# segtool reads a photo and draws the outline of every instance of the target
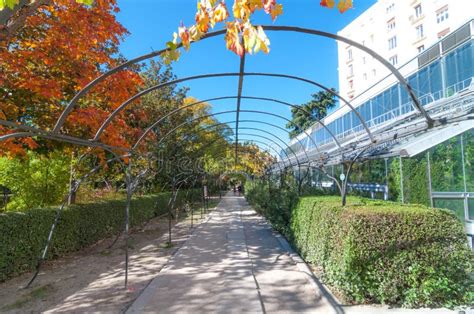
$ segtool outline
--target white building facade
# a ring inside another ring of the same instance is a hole
[[[474,14],[474,0],[380,0],[338,33],[338,34],[351,39],[372,49],[398,68],[402,66],[443,38],[473,18]],[[342,96],[352,101],[356,106],[366,100],[357,96],[387,76],[389,72],[384,66],[370,56],[356,48],[340,42],[338,46],[339,66],[339,90]],[[410,70],[405,65],[404,72],[416,71],[416,67]],[[385,85],[391,85],[394,81],[387,81]]]

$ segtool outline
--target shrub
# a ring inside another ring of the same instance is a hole
[[[258,180],[253,181],[247,181],[245,187],[245,195],[248,202],[254,206],[256,210],[270,221],[275,229],[288,236],[289,230],[289,224],[291,216],[291,211],[298,202],[298,198],[297,189],[294,182],[287,180],[283,186],[284,187],[278,187],[272,182],[266,182]]]
[[[8,212],[0,215],[0,282],[24,272],[33,270],[46,242],[51,225],[54,220],[56,212],[55,207],[45,209],[36,209],[19,212]],[[126,201],[122,200],[111,200],[88,204],[76,205],[64,209],[54,234],[48,257],[50,259],[75,251],[92,244],[102,239],[122,231],[124,227],[125,207]],[[130,226],[137,226],[156,216],[167,212],[168,202],[171,192],[139,197],[132,199],[130,213]],[[178,194],[176,206],[180,206],[184,200],[185,190]],[[196,198],[201,196],[199,191],[192,190],[188,197]]]
[[[355,197],[349,197],[347,207],[340,206],[340,197],[322,196],[318,197],[303,197],[293,209],[287,208],[291,213],[290,223],[286,234],[294,246],[308,262],[320,266],[323,271],[323,280],[341,292],[348,301],[359,303],[377,303],[394,304],[410,307],[427,306],[431,307],[470,304],[474,301],[472,273],[473,269],[473,254],[468,246],[463,226],[450,211],[430,208],[419,205],[403,205],[391,202],[373,201]],[[261,195],[254,201],[269,198]],[[286,219],[285,209],[282,213],[282,219]],[[247,189],[247,193],[252,194],[256,192]],[[260,210],[265,214],[268,210]]]
[[[26,159],[0,157],[0,184],[9,188],[14,194],[7,206],[7,210],[13,210],[17,211],[35,207],[43,207],[60,202],[68,190],[69,176],[70,158],[62,152],[54,151],[44,155],[33,152],[28,152]]]

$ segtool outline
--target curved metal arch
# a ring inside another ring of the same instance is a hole
[[[223,150],[225,151],[221,151],[220,154],[213,154],[212,156],[213,158],[225,156],[229,151]],[[242,150],[243,148],[243,146],[238,146],[239,149],[243,151],[239,152],[242,154],[242,153],[249,154],[249,152]],[[240,143],[245,142],[252,142],[252,140],[240,139],[239,140]],[[268,143],[263,142],[259,142],[263,145],[268,148],[268,147],[272,147],[267,144]],[[283,169],[281,167],[278,163],[273,163],[277,165],[280,171],[281,173]],[[284,167],[287,167],[286,163],[285,165],[285,161],[282,157],[282,162]],[[277,153],[277,156],[283,157],[274,149],[272,150]],[[203,156],[199,157],[197,158],[203,158],[201,157]],[[214,142],[210,144],[214,144]],[[251,143],[254,145],[256,144]],[[206,146],[209,147],[210,145]],[[291,162],[290,165],[291,167]]]
[[[279,129],[282,130],[287,133],[289,134],[291,133],[287,130],[274,124],[256,120],[240,120],[240,123],[246,123],[246,122],[262,124],[268,125]],[[236,119],[233,121],[225,122],[221,122],[207,126],[201,129],[202,130],[206,130],[210,128],[222,125],[225,125],[237,123]],[[274,134],[267,131],[259,128],[239,127],[239,129],[246,129],[260,131],[270,135],[274,136],[283,142],[280,138],[275,135]],[[303,148],[304,148],[303,151],[306,156],[307,159],[309,159],[309,155],[308,157],[307,151],[302,142],[300,139],[296,138]],[[293,152],[294,154],[294,152],[290,145],[289,147]],[[288,143],[284,142],[286,146],[286,144]]]
[[[238,112],[236,111],[238,110],[227,110],[229,111],[224,111],[211,114],[209,114],[197,117],[190,120],[182,123],[169,131],[169,132],[162,136],[160,140],[158,141],[157,146],[161,144],[165,138],[166,139],[169,136],[174,133],[179,129],[187,125],[192,122],[205,118],[213,117],[219,115]],[[282,116],[272,113],[262,111],[252,110],[240,110],[240,112],[254,113],[259,114],[274,116],[282,119],[287,121],[291,123],[293,123],[292,121]],[[309,136],[306,132],[304,133],[308,136]]]
[[[264,30],[275,31],[281,31],[302,33],[330,38],[339,41],[344,42],[361,50],[368,54],[378,61],[392,73],[407,91],[414,105],[423,116],[430,128],[434,125],[434,121],[428,114],[419,101],[412,88],[403,76],[394,66],[375,51],[357,42],[345,37],[327,32],[312,29],[290,26],[284,26],[266,25],[262,26]]]
[[[205,145],[201,147],[200,147],[195,151],[192,153],[199,153],[205,149],[210,147],[215,144],[216,144],[217,141],[215,140],[210,142],[209,142]],[[224,153],[216,156],[222,156],[228,152],[229,151],[227,151],[225,150],[220,152]],[[284,159],[282,158],[282,162],[286,167]],[[216,157],[215,153],[214,155],[210,155],[214,158]],[[201,158],[204,156],[200,155],[202,156],[196,157],[197,158]],[[206,128],[203,128],[198,131],[204,130]],[[281,157],[282,157],[280,154],[277,155]],[[243,151],[245,153],[249,153],[244,151]],[[212,125],[210,126],[214,126],[216,125]],[[280,168],[281,171],[281,167],[277,167]],[[238,147],[241,148],[243,147]],[[291,166],[291,161],[290,164]],[[275,164],[277,164],[276,162]]]
[[[183,106],[171,111],[148,127],[133,146],[132,149],[133,151],[147,135],[165,119],[170,116],[185,109],[202,103],[209,102],[217,100],[232,99],[238,98],[238,96],[224,96],[222,97],[212,98],[195,102],[187,105]],[[280,100],[269,98],[259,97],[245,96],[241,96],[241,98],[246,99],[250,99],[266,101],[278,103],[283,105],[301,110],[307,114],[310,114],[303,108]],[[320,152],[319,148],[314,139],[308,134],[306,130],[299,125],[292,121],[289,121],[300,130],[307,135],[309,141],[311,141],[317,151],[318,150]],[[318,119],[318,121],[328,132],[334,140],[338,148],[342,148],[338,140],[324,123]],[[95,141],[101,135],[96,134]]]
[[[246,130],[259,131],[265,133],[274,137],[283,143],[292,153],[295,157],[297,161],[298,165],[300,165],[301,164],[297,155],[293,149],[284,141],[279,137],[272,133],[265,130],[259,128],[247,127],[240,127],[238,128],[242,130]],[[220,122],[205,127],[200,129],[199,131],[202,130],[208,130],[208,129],[222,125],[226,125],[229,124],[224,122]],[[307,154],[306,150],[304,150],[307,159],[309,159],[309,157]],[[269,123],[265,123],[269,125],[276,126],[274,125]],[[287,129],[285,132],[290,133]],[[234,121],[231,123],[235,123],[238,121]],[[245,122],[241,120],[240,120],[240,122]]]
[[[0,125],[10,127],[18,130],[22,130],[27,132],[19,132],[11,133],[4,135],[0,136],[0,142],[8,139],[17,138],[37,136],[47,139],[65,143],[68,143],[80,146],[101,148],[108,151],[115,150],[126,152],[130,152],[130,150],[122,147],[108,145],[103,143],[97,142],[93,142],[70,136],[59,134],[53,134],[49,132],[29,126],[22,124],[18,124],[13,122],[0,119]]]
[[[346,99],[336,92],[324,85],[312,80],[295,76],[283,74],[273,73],[245,72],[241,73],[230,73],[220,73],[200,75],[186,77],[163,83],[150,87],[134,95],[120,105],[110,114],[97,131],[93,140],[97,141],[104,130],[111,123],[114,118],[130,104],[134,101],[149,93],[167,86],[187,81],[207,78],[241,76],[251,76],[276,77],[295,80],[307,83],[323,89],[346,104],[358,118],[363,126],[371,141],[375,141],[365,121],[357,110]],[[209,101],[225,99],[249,99],[269,101],[288,106],[302,111],[309,115],[312,115],[310,113],[300,106],[295,105],[282,101],[269,98],[234,96],[227,96],[222,98],[212,98],[206,101]],[[340,148],[341,146],[336,137],[332,132],[319,118],[315,120],[322,125]]]
[[[413,90],[399,71],[389,62],[373,50],[348,38],[338,35],[318,30],[291,26],[262,25],[262,29],[270,31],[281,31],[302,33],[334,39],[334,40],[344,42],[361,50],[370,55],[391,71],[401,84],[407,91],[415,106],[424,117],[429,127],[434,126],[434,121],[423,108]],[[143,55],[134,59],[128,61],[114,68],[98,77],[92,81],[76,94],[66,107],[58,119],[52,133],[59,133],[60,129],[64,123],[67,117],[81,97],[93,87],[111,75],[121,70],[126,68],[130,65],[158,56],[171,49],[167,48],[162,50],[148,54]],[[225,34],[225,30],[220,30],[205,34],[199,41],[224,34]],[[177,48],[181,48],[183,44],[179,43]]]
[[[311,135],[307,133],[308,132],[299,126],[299,125],[292,121],[282,116],[277,114],[260,111],[256,111],[240,110],[240,112],[250,112],[274,116],[282,119],[292,124],[302,131],[309,139],[315,146],[316,149],[320,152],[314,141],[314,140]],[[182,107],[175,110],[164,116],[158,120],[150,127],[145,132],[137,141],[132,148],[132,151],[134,151],[149,132],[172,113],[184,109],[184,107]],[[227,111],[220,114],[229,113],[234,113],[238,111],[236,110],[232,111]],[[181,126],[196,120],[196,118],[192,120],[184,123],[179,126]],[[207,115],[203,117],[211,117],[215,115],[213,115]],[[198,103],[205,102],[203,101],[199,102],[196,103]],[[158,143],[161,143],[161,139],[160,142]]]
[[[288,167],[291,166],[291,162],[289,162],[289,165],[286,165],[285,160],[275,148],[269,145],[269,144],[262,141],[249,139],[243,139],[239,138],[238,143],[246,142],[250,142],[253,144],[254,142],[263,145],[268,149],[271,149],[275,154],[281,158],[282,158],[281,162],[282,162],[284,167]],[[230,151],[224,150],[219,153],[221,154],[213,154],[212,157],[214,158],[224,156]],[[274,163],[279,169],[281,173],[282,169],[279,163]],[[206,146],[207,147],[215,143],[213,142]],[[240,150],[241,149],[243,148],[242,146],[238,146]],[[249,152],[243,151],[240,153],[247,153]],[[286,159],[290,160],[289,159],[288,156]],[[201,157],[197,157],[197,158],[201,158],[202,156]]]
[[[249,136],[253,136],[264,139],[276,145],[284,152],[288,159],[289,161],[290,159],[288,152],[286,152],[284,148],[277,142],[268,137],[257,134],[249,133],[239,133],[242,135]],[[300,165],[299,159],[292,149],[285,143],[285,144],[289,150],[290,149],[293,155],[295,156],[297,164]],[[282,140],[277,137],[280,141]]]
[[[257,143],[273,150],[276,154],[276,155],[281,157],[280,153],[273,147],[267,143],[265,142],[253,139],[249,139],[239,138],[238,141],[241,142],[248,142]],[[285,168],[291,166],[291,162],[289,162],[289,165],[285,165],[284,159],[282,159],[283,164]],[[280,166],[279,168],[281,169]],[[288,160],[288,157],[287,158]]]

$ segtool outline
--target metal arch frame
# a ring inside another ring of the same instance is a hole
[[[163,141],[165,139],[172,134],[173,134],[178,130],[183,127],[188,125],[192,122],[202,119],[224,114],[234,113],[237,111],[235,110],[227,110],[229,111],[224,111],[211,114],[209,114],[197,117],[190,120],[182,123],[172,129],[167,133],[161,137],[157,144],[158,147]],[[283,119],[289,122],[291,122],[292,121],[282,116],[272,113],[262,111],[250,110],[240,110],[240,112],[254,113],[273,116]],[[278,152],[276,156],[279,156]],[[305,132],[308,137],[309,135]]]
[[[212,141],[210,142],[209,142],[205,145],[201,147],[198,148],[194,153],[198,152],[198,153],[205,149],[210,147],[215,144],[216,144],[217,141]],[[224,154],[217,155],[213,154],[215,155],[211,155],[214,159],[216,156],[221,157],[219,156],[224,156]],[[282,162],[285,167],[285,160],[282,158]],[[225,150],[221,152],[223,153],[227,153],[228,151]],[[196,157],[197,158],[201,158],[204,156],[200,155],[202,156]],[[204,129],[205,128],[201,129],[198,131],[204,130]],[[281,157],[282,157],[280,154],[276,154]],[[278,167],[280,170],[281,172],[281,167]],[[214,126],[216,125],[212,125],[210,126]],[[291,166],[291,162],[290,165],[288,166]],[[244,153],[246,153],[245,150]],[[244,147],[239,147],[242,148]]]
[[[279,137],[274,134],[260,128],[246,127],[242,127],[239,129],[244,129],[248,130],[259,131],[265,133],[274,137],[283,143],[292,153],[295,157],[297,161],[297,164],[300,165],[299,159],[297,155],[291,147],[284,141]],[[237,123],[236,119],[235,121],[227,122],[221,122],[210,125],[200,129],[200,130],[197,131],[204,130],[202,131],[215,127],[222,125],[225,125]],[[280,129],[288,133],[288,134],[291,133],[287,130],[270,123],[265,123],[261,122],[264,124],[272,126]],[[240,120],[240,122],[250,122],[259,123],[262,121],[252,120]],[[303,151],[306,156],[307,159],[310,159],[305,148]],[[298,140],[301,144],[301,140],[298,139]]]
[[[281,31],[302,33],[334,39],[334,40],[344,42],[361,50],[370,55],[391,71],[407,91],[415,106],[425,119],[430,128],[434,125],[434,121],[423,108],[413,90],[411,87],[402,75],[394,66],[373,50],[352,40],[342,36],[318,30],[291,26],[262,25],[261,27],[265,30],[272,31]],[[67,117],[81,97],[89,91],[93,87],[108,77],[117,72],[128,67],[128,66],[157,56],[171,50],[167,48],[159,51],[144,55],[128,61],[114,68],[98,77],[92,81],[76,94],[66,107],[58,119],[53,130],[54,134],[58,134]],[[200,40],[201,41],[213,37],[225,34],[225,30],[220,30],[205,34]],[[182,47],[182,43],[178,43],[177,49]]]
[[[238,90],[236,105],[236,120],[237,122],[235,126],[235,164],[237,164],[238,160],[238,147],[239,129],[239,125],[241,105],[243,85],[244,80],[245,64],[245,59],[246,53],[244,52],[240,57],[239,73]],[[241,38],[241,46],[244,47],[245,45],[245,40],[243,36]]]
[[[254,136],[260,138],[266,139],[266,140],[271,142],[276,145],[282,150],[284,151],[283,147],[274,141],[264,136],[263,136],[256,134],[240,133],[241,135],[248,136]],[[300,173],[301,165],[302,165],[299,160],[299,159],[292,149],[284,142],[278,137],[275,138],[277,138],[285,144],[292,152],[295,155],[299,173],[298,176],[298,183],[300,180]],[[294,171],[293,165],[294,167],[294,165],[291,161],[288,154],[285,152],[289,161],[290,161],[290,165],[287,167],[291,167]],[[244,129],[246,128],[242,128],[240,129]],[[254,128],[249,128],[252,129]],[[255,129],[258,130],[260,129]]]
[[[273,116],[284,120],[294,125],[299,129],[314,143],[314,139],[303,129],[297,124],[294,122],[280,115],[279,115],[272,113],[262,111],[248,110],[241,110],[241,112],[248,112],[260,114]],[[220,112],[195,118],[189,121],[183,123],[173,129],[166,134],[160,139],[159,143],[161,143],[165,137],[169,136],[171,132],[175,131],[180,127],[186,126],[187,125],[191,122],[195,121],[202,118],[211,117],[222,114],[233,113],[237,111],[235,110],[230,110],[232,111],[228,111]],[[139,143],[138,140],[134,147],[132,147],[132,151],[136,149]],[[165,116],[161,118],[158,120],[161,121],[167,117],[168,116]],[[157,123],[155,123],[154,122],[155,128]],[[143,135],[142,138],[144,138]]]
[[[101,142],[94,142],[74,137],[61,134],[56,134],[26,125],[0,119],[0,125],[8,127],[19,130],[25,131],[27,132],[20,132],[10,133],[0,136],[0,142],[3,141],[14,138],[31,137],[36,136],[51,140],[57,141],[65,143],[69,143],[75,145],[93,148],[101,148],[108,151],[115,150],[125,152],[130,152],[130,150],[122,147],[108,145]]]
[[[257,145],[253,143],[258,143],[263,145],[268,149],[270,148],[276,155],[282,157],[275,148],[271,146],[267,143],[261,141],[249,139],[245,139],[239,138],[239,143],[251,142],[253,145]],[[220,154],[215,154],[211,155],[213,158],[225,156],[229,151],[228,150],[224,150],[220,152],[222,153]],[[199,148],[198,151],[202,151],[201,150],[211,146],[211,145],[215,144],[215,142],[211,142],[207,145]],[[285,159],[282,158],[282,162],[284,167],[291,167],[291,161],[289,165],[285,165]],[[275,163],[281,172],[283,171],[279,163]],[[239,150],[243,148],[243,146],[239,146]],[[243,153],[247,153],[249,152],[243,151]],[[196,158],[202,158],[202,154],[201,156]]]
[[[223,96],[199,101],[183,106],[171,111],[156,121],[150,126],[147,128],[134,145],[131,150],[135,150],[142,140],[156,127],[165,119],[170,116],[183,110],[194,106],[203,103],[219,100],[231,99],[235,99],[239,96]],[[300,106],[294,105],[290,103],[275,99],[270,98],[247,96],[241,96],[242,99],[257,100],[272,102],[277,103],[293,108],[300,110],[307,114],[311,114]],[[299,125],[292,121],[288,121],[291,123],[304,133],[306,134],[308,138],[319,152],[321,152],[318,146],[312,137],[308,134],[306,130]],[[338,141],[336,136],[334,136],[327,126],[321,121],[317,119],[320,124],[327,130],[334,140],[338,148],[343,148]],[[94,139],[98,139],[97,134]]]
[[[271,149],[272,150],[279,156],[279,154],[277,150],[273,147],[267,143],[265,142],[253,139],[248,139],[240,138],[238,139],[239,143],[243,142],[244,143],[246,142],[257,143]],[[291,162],[290,161],[290,165],[285,165],[285,164],[284,160],[282,160],[284,168],[285,169],[291,166]],[[280,171],[282,170],[280,166]],[[288,157],[287,158],[288,160]]]
[[[60,133],[61,128],[69,114],[73,110],[75,105],[82,96],[90,89],[109,76],[125,68],[129,65],[160,55],[170,49],[166,49],[136,58],[116,67],[92,81],[84,88],[76,94],[63,111],[57,121],[52,132],[50,132],[3,120],[0,120],[0,125],[2,125],[29,132],[13,133],[0,137],[0,141],[12,138],[23,137],[40,136],[44,138],[90,147],[98,147],[108,151],[116,155],[112,150],[130,151],[122,148],[109,146],[103,143],[91,142],[74,137],[68,136]],[[423,116],[426,121],[428,128],[433,127],[436,121],[431,118],[420,103],[412,88],[397,69],[379,55],[370,49],[358,43],[344,37],[321,31],[295,27],[283,26],[263,26],[264,30],[277,31],[289,31],[316,35],[330,38],[347,43],[359,49],[364,51],[375,58],[391,71],[399,81],[402,86],[407,90],[414,105]],[[128,212],[131,195],[131,174],[130,172],[131,162],[129,162],[126,172],[127,190],[127,214]],[[218,31],[206,34],[202,39],[213,37],[224,34],[225,30]],[[179,43],[178,48],[183,47]],[[239,75],[242,76],[242,69]]]
[[[228,150],[224,150],[219,153],[221,154],[213,154],[212,156],[213,158],[222,157],[229,152]],[[267,148],[265,149],[272,148],[275,153],[277,151],[272,147],[267,144],[268,143],[262,142],[257,140],[256,143],[258,142],[265,146]],[[253,140],[239,139],[239,143],[242,143],[249,142],[253,145],[255,145]],[[212,145],[216,143],[214,142],[212,142],[210,143],[204,147],[202,147],[198,150],[202,150],[204,148],[210,147]],[[280,173],[281,172],[284,170],[279,166],[281,165],[277,165],[279,169]],[[282,159],[283,166],[288,167],[290,167],[285,165],[285,161]],[[243,149],[245,147],[243,146],[239,146],[239,149]],[[240,152],[248,154],[248,152],[244,151]],[[204,156],[201,156],[197,158],[201,158]],[[239,164],[243,166],[245,165],[241,164]],[[269,153],[268,151],[265,152]]]
[[[134,101],[156,90],[175,84],[187,81],[209,78],[224,77],[239,77],[239,82],[243,81],[243,77],[248,76],[276,77],[301,81],[320,88],[328,92],[345,103],[358,118],[363,126],[370,139],[374,141],[372,134],[367,126],[365,121],[357,110],[344,98],[339,94],[326,86],[312,80],[295,76],[275,73],[244,72],[240,73],[230,73],[220,73],[196,75],[170,81],[156,85],[139,92],[125,101],[120,105],[107,117],[94,136],[93,141],[98,141],[101,135],[108,125],[112,122],[115,117]],[[310,115],[310,113],[300,106],[291,104],[287,102],[282,101],[269,98],[258,97],[242,96],[240,87],[237,96],[229,96],[214,98],[198,102],[200,103],[224,99],[237,99],[238,103],[237,110],[240,111],[240,99],[248,99],[270,101],[291,107],[302,111]],[[339,147],[341,146],[336,137],[332,132],[320,119],[316,119],[329,133]],[[183,109],[188,107],[182,106]]]
[[[253,136],[264,139],[274,144],[283,151],[285,152],[285,156],[286,155],[288,160],[290,160],[290,158],[288,152],[286,152],[284,148],[277,142],[268,137],[257,134],[251,133],[241,133],[241,135],[249,136]],[[284,143],[291,151],[291,153],[295,156],[297,164],[300,165],[299,159],[298,158],[294,151],[285,143]],[[276,137],[279,140],[283,142],[280,138]],[[291,161],[290,164],[291,166]]]

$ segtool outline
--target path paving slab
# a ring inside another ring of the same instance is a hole
[[[199,313],[206,312],[230,313],[253,312],[310,312],[335,313],[339,312],[331,303],[323,292],[311,284],[307,274],[301,271],[272,231],[271,226],[248,205],[243,197],[237,197],[229,193],[222,200],[214,212],[210,214],[207,222],[201,225],[131,306],[127,313],[158,312],[162,313],[193,312]]]
[[[207,221],[199,226],[192,235],[163,268],[128,309],[127,313],[157,312],[162,313],[239,313],[247,312],[256,313],[385,313],[457,313],[446,309],[418,309],[414,310],[395,308],[384,306],[353,306],[341,305],[314,276],[307,265],[291,248],[286,240],[280,235],[272,230],[270,224],[250,207],[243,197],[234,196],[232,192],[224,196],[214,212],[210,213]]]

